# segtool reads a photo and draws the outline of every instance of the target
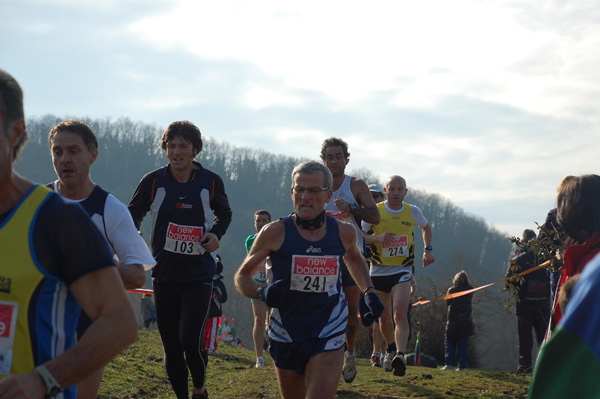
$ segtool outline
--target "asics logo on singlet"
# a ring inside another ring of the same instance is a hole
[[[11,288],[12,280],[11,278],[4,277],[0,277],[0,292],[10,293],[11,292]]]
[[[185,204],[180,202],[176,204],[176,208],[179,209],[189,209],[193,208],[193,205],[191,204]]]
[[[311,246],[307,248],[306,253],[321,253],[321,248],[316,248]]]

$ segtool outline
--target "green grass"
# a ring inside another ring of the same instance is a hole
[[[485,398],[491,399],[508,398],[525,398],[530,377],[509,373],[472,369],[460,372],[418,367],[408,367],[406,377],[397,377],[378,368],[371,367],[369,359],[358,359],[358,375],[353,383],[347,384],[341,378],[336,398],[352,399],[373,398],[417,398],[462,399]],[[98,398],[156,398],[175,399],[165,372],[161,342],[157,331],[140,331],[137,342],[117,356],[105,369],[103,381]],[[207,385],[211,399],[226,398],[230,399],[245,398],[280,398],[279,392],[272,360],[265,354],[266,367],[259,369],[254,368],[255,357],[253,351],[220,343],[218,349],[219,357],[210,356],[207,377]]]

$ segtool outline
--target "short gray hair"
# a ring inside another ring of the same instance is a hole
[[[331,189],[333,182],[333,178],[330,170],[326,166],[319,162],[313,161],[307,161],[300,164],[296,165],[292,172],[292,182],[296,176],[301,173],[312,174],[310,173],[322,172],[324,176],[324,181],[325,187]]]

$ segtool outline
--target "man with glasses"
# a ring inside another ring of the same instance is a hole
[[[374,292],[363,256],[356,242],[356,229],[352,226],[325,214],[325,205],[332,197],[332,175],[328,168],[314,160],[296,166],[292,173],[293,186],[291,190],[294,214],[267,225],[258,233],[248,255],[235,275],[236,288],[242,295],[264,301],[271,310],[269,328],[270,345],[269,351],[274,361],[282,398],[335,398],[342,366],[348,308],[341,280],[342,257],[360,290],[365,294],[365,301],[369,310],[364,317],[379,318],[384,306]],[[253,276],[267,256],[272,261],[267,268],[267,280],[273,282],[265,287],[253,280]]]
[[[384,190],[387,196],[387,200],[377,205],[381,216],[381,222],[375,225],[364,222],[362,226],[364,231],[373,230],[373,237],[379,237],[374,242],[370,272],[374,285],[386,308],[380,320],[380,328],[387,344],[386,353],[383,364],[385,371],[394,371],[395,376],[405,376],[406,364],[404,357],[410,329],[407,316],[411,293],[411,284],[414,267],[415,252],[414,247],[414,227],[419,226],[422,230],[424,247],[423,262],[424,267],[434,262],[432,243],[433,235],[431,226],[418,207],[404,202],[407,191],[405,178],[395,175],[388,178]]]
[[[320,155],[325,166],[331,171],[333,178],[332,197],[325,207],[327,214],[339,220],[352,224],[356,228],[358,246],[364,255],[366,249],[360,226],[362,220],[372,224],[377,224],[380,220],[379,211],[366,183],[362,180],[345,174],[345,168],[349,161],[348,144],[341,139],[332,137],[323,142]],[[342,284],[348,300],[348,322],[346,334],[346,349],[342,374],[345,381],[350,384],[356,376],[355,353],[355,345],[359,324],[358,313],[360,292],[346,267],[342,263]]]

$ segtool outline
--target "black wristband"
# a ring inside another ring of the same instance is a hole
[[[368,286],[363,292],[363,296],[365,296],[366,295],[368,290],[371,289],[375,289],[375,287],[371,285],[372,286]]]

